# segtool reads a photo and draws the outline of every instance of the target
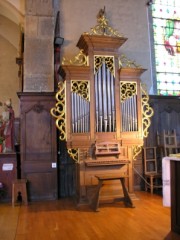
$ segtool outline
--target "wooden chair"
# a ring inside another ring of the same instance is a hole
[[[170,154],[174,154],[178,153],[177,139],[176,134],[176,130],[168,131],[170,130],[166,131],[164,129],[163,134],[163,140],[164,154],[165,156],[169,156]]]
[[[12,206],[16,206],[14,205],[19,201],[21,203],[25,203],[23,204],[28,205],[27,190],[27,180],[25,179],[17,179],[12,182]]]
[[[162,188],[162,173],[158,170],[157,157],[157,148],[155,147],[144,147],[143,150],[144,169],[145,183],[145,188],[146,192],[149,188],[152,195],[154,191],[154,189],[158,189]]]

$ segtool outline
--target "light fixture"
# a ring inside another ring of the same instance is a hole
[[[62,45],[64,41],[64,38],[60,37],[55,37],[54,40],[54,44],[57,45]]]

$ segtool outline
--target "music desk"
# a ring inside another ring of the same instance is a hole
[[[128,192],[126,187],[125,184],[125,178],[129,177],[127,176],[110,175],[106,175],[102,174],[104,175],[98,175],[94,176],[98,179],[98,183],[94,199],[93,198],[92,206],[94,210],[94,211],[98,211],[99,205],[99,201],[101,188],[103,184],[104,181],[119,180],[120,180],[120,184],[121,183],[124,196],[124,197],[115,200],[118,201],[124,201],[125,205],[132,208],[134,207],[131,199]]]

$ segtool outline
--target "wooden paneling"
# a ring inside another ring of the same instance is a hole
[[[147,146],[157,146],[157,132],[162,135],[163,130],[171,130],[175,129],[177,134],[177,141],[180,145],[180,99],[179,97],[175,97],[155,96],[151,95],[153,96],[150,96],[150,104],[154,110],[154,114],[151,120],[151,125],[149,131],[149,135],[145,142],[146,147]],[[162,143],[162,138],[161,136],[160,143],[161,145]]]
[[[175,129],[176,130],[177,138],[177,142],[179,146],[180,144],[180,98],[178,97],[166,96],[159,96],[151,95],[150,98],[150,104],[154,111],[154,114],[151,119],[151,125],[150,125],[148,138],[144,138],[144,146],[148,147],[157,146],[157,133],[161,134],[160,135],[160,141],[161,147],[157,148],[158,170],[161,170],[162,166],[163,149],[162,148],[163,141],[162,140],[162,134],[163,130],[171,130]],[[134,166],[136,170],[137,170],[139,174],[138,175],[136,171],[133,173],[135,174],[134,181],[135,189],[144,189],[143,179],[139,176],[140,173],[143,177],[143,162],[142,157],[143,156],[139,155],[138,160],[134,162]]]
[[[10,201],[12,196],[12,180],[16,179],[17,175],[16,162],[16,154],[14,153],[0,153],[0,182],[2,182],[5,187],[5,192],[6,190],[5,196],[1,199],[0,200],[5,201]],[[7,167],[9,164],[13,167],[11,171],[10,168]]]
[[[23,93],[19,94],[21,105],[21,167],[22,171],[21,176],[28,179],[28,194],[29,200],[52,199],[57,199],[57,158],[56,135],[56,129],[55,125],[54,120],[50,114],[50,109],[54,106],[55,102],[55,98],[54,93]],[[55,165],[53,168],[53,164]]]
[[[66,141],[58,141],[58,195],[60,198],[63,197],[67,197],[74,196],[76,192],[76,176],[75,172],[76,164],[74,160],[70,157],[67,151]]]

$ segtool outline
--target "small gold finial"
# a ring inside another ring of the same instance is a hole
[[[118,32],[108,25],[108,19],[106,17],[105,11],[105,7],[104,5],[104,9],[100,9],[97,15],[97,22],[98,24],[93,28],[91,28],[91,32],[89,33],[86,32],[85,34],[96,35],[115,36],[113,37],[122,37],[124,36],[118,33]]]

